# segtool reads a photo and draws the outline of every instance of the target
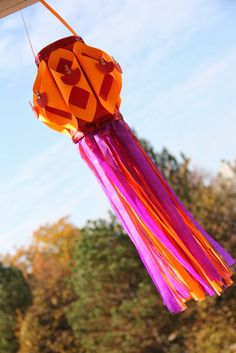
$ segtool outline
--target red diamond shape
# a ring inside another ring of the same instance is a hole
[[[71,69],[72,63],[72,61],[62,58],[60,58],[60,59],[57,66],[56,71],[60,73],[64,74],[66,73],[65,69],[65,66],[68,66],[69,69]]]
[[[72,89],[69,99],[69,103],[74,105],[82,109],[86,109],[89,97],[89,92],[79,87],[74,86]]]

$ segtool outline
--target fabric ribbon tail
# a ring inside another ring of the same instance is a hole
[[[77,144],[79,152],[100,183],[108,198],[116,214],[136,248],[154,284],[161,295],[164,303],[172,313],[178,312],[186,309],[186,301],[193,299],[200,301],[207,295],[221,294],[224,289],[232,284],[230,266],[235,262],[225,249],[214,240],[196,221],[188,210],[186,209],[137,140],[128,126],[123,120],[114,120],[95,131],[87,134]]]

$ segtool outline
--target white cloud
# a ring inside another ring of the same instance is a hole
[[[186,111],[186,106],[188,110],[193,110],[197,107],[195,105],[200,106],[202,102],[206,103],[212,98],[212,94],[218,89],[223,94],[226,90],[230,92],[234,90],[236,79],[235,67],[236,57],[236,50],[231,51],[217,60],[209,61],[196,67],[192,74],[178,84],[171,86],[164,90],[156,92],[151,99],[147,103],[140,113],[137,112],[136,118],[139,123],[140,128],[148,122],[153,119],[153,115],[157,115],[159,123],[163,121],[167,121],[170,117],[172,122],[177,117],[179,112],[181,113]],[[141,92],[146,88],[141,86],[136,89],[135,93],[136,97],[141,96],[146,96]],[[141,119],[141,115],[145,116],[145,120]]]
[[[76,223],[82,225],[85,219],[101,215],[105,215],[108,208],[108,204],[99,187],[95,179],[79,156],[74,148],[68,148],[68,143],[62,143],[57,145],[27,161],[21,170],[19,170],[16,176],[1,185],[0,192],[1,225],[0,246],[1,252],[5,252],[11,250],[15,244],[19,246],[29,242],[30,236],[35,229],[43,223],[48,222],[52,222],[65,215],[76,214]],[[94,209],[90,208],[92,204]]]
[[[154,146],[159,149],[163,146],[168,146],[169,149],[177,154],[181,151],[187,152],[192,159],[194,164],[203,165],[210,170],[216,172],[221,158],[232,159],[235,155],[235,119],[236,115],[235,106],[233,99],[236,88],[236,72],[235,68],[236,56],[236,51],[234,48],[230,53],[221,54],[221,58],[209,60],[209,58],[196,67],[192,74],[173,86],[169,85],[165,90],[157,91],[153,94],[152,98],[143,103],[143,108],[137,107],[133,113],[129,114],[131,125],[135,126],[139,134],[146,136],[153,141]],[[136,96],[132,99],[142,96],[142,87],[138,93],[136,88]],[[144,93],[143,97],[148,97]]]
[[[49,2],[65,17],[69,19],[72,24],[90,45],[99,46],[120,58],[124,62],[134,61],[135,56],[147,50],[151,53],[153,49],[169,46],[169,42],[186,32],[190,36],[199,28],[212,22],[219,14],[218,1],[188,0],[169,1],[163,0],[155,0],[141,1],[131,0],[112,2],[101,0],[89,2],[85,0],[70,0],[69,7],[67,1],[54,1]],[[0,64],[0,69],[12,70],[32,62],[32,56],[19,13],[3,20],[0,26],[1,39],[0,48],[5,55],[1,55]],[[70,34],[41,4],[37,4],[25,10],[24,14],[32,42],[36,52],[49,43],[59,38]]]

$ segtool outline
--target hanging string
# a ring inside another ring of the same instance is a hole
[[[25,30],[28,40],[32,53],[34,57],[35,59],[36,57],[36,56],[32,43],[28,30],[25,20],[24,15],[23,17],[23,13],[20,9],[20,14],[22,19]]]
[[[57,19],[74,35],[74,36],[78,36],[78,35],[66,21],[51,7],[47,2],[43,0],[39,0]]]
[[[66,21],[50,6],[47,2],[43,0],[39,0],[59,21],[75,36],[79,36],[78,35]],[[20,13],[25,30],[28,40],[34,58],[36,58],[36,56],[32,43],[29,33],[24,16],[22,11],[20,9]]]

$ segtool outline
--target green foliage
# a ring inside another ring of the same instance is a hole
[[[5,312],[1,310],[0,315],[0,352],[3,353],[16,353],[19,347],[16,335],[15,336],[15,331],[16,319],[14,314],[10,314],[9,312]]]
[[[7,267],[0,264],[0,353],[13,353],[17,352],[18,348],[18,342],[16,334],[17,324],[17,315],[23,314],[31,303],[31,292],[28,285],[25,280],[21,272],[17,269],[13,267]]]
[[[101,221],[90,222],[81,232],[80,238],[74,252],[74,258],[76,261],[72,282],[79,299],[74,303],[68,312],[68,316],[74,331],[82,346],[86,352],[97,352],[98,346],[103,347],[103,353],[107,352],[111,347],[110,343],[111,338],[107,329],[112,323],[114,311],[121,306],[124,300],[134,297],[140,281],[143,276],[145,276],[145,271],[141,265],[135,249],[127,236],[123,231],[119,224],[115,221],[108,222],[100,220]]]
[[[19,308],[23,313],[29,305],[31,301],[31,293],[29,287],[24,278],[21,272],[16,268],[10,267],[6,267],[0,264],[0,311],[3,311],[13,313]]]
[[[76,263],[74,267],[74,274],[71,279],[73,285],[78,296],[78,300],[70,307],[67,314],[74,332],[86,353],[105,352],[135,353],[167,352],[172,344],[168,341],[168,337],[172,332],[172,325],[168,325],[177,320],[164,309],[161,300],[139,258],[133,245],[118,223],[112,219],[108,222],[102,220],[88,223],[81,232],[81,236],[74,252]],[[178,342],[178,347],[182,347],[182,342]]]

